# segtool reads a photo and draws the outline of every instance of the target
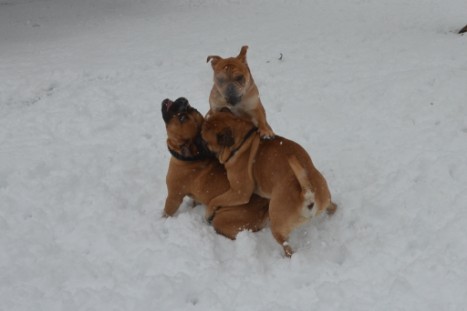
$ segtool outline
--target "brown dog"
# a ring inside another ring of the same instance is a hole
[[[210,109],[209,116],[211,112],[219,111],[226,106],[238,116],[249,118],[258,128],[262,139],[270,139],[274,138],[274,133],[266,120],[266,113],[259,96],[259,92],[251,74],[246,57],[248,46],[243,46],[238,56],[224,59],[219,56],[207,56],[207,62],[211,61],[211,63],[214,73],[214,83],[209,97]]]
[[[186,99],[180,98],[173,102],[167,99],[162,102],[162,115],[165,122],[167,133],[167,145],[172,156],[170,162],[166,179],[168,191],[164,211],[164,216],[171,216],[177,211],[185,196],[190,196],[196,201],[207,205],[211,199],[223,193],[229,189],[229,185],[224,167],[217,160],[205,147],[201,139],[200,133],[204,118],[197,110],[191,107]],[[264,227],[267,215],[269,201],[253,194],[249,203],[238,206],[221,207],[212,221],[213,226],[217,232],[231,239],[235,239],[237,233],[243,230],[257,231]]]
[[[337,207],[331,200],[331,196],[326,181],[320,172],[315,168],[309,155],[301,146],[294,142],[278,136],[272,141],[261,140],[256,131],[256,127],[246,119],[239,118],[230,112],[221,111],[213,114],[204,124],[202,130],[202,136],[211,151],[215,152],[220,162],[225,166],[230,184],[230,189],[221,195],[212,199],[208,206],[207,217],[215,215],[218,206],[236,205],[246,203],[253,193],[270,199],[269,212],[272,233],[278,243],[282,245],[287,256],[291,256],[293,252],[288,243],[289,234],[296,227],[311,217],[326,210],[328,214],[333,214]]]

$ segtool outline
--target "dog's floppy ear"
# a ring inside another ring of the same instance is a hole
[[[243,63],[247,63],[246,54],[247,54],[248,46],[244,45],[246,46],[242,46],[241,50],[238,56],[237,55],[237,59],[241,60]]]
[[[220,56],[214,55],[209,55],[206,62],[212,61],[211,62],[212,67],[214,67],[217,63],[219,61],[222,59]]]
[[[233,134],[231,128],[227,127],[223,129],[218,133],[217,134],[217,143],[221,146],[228,147],[232,147],[230,146],[234,145],[234,141]]]

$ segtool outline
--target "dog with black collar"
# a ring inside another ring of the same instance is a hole
[[[161,110],[167,133],[167,147],[172,156],[170,160],[166,180],[168,193],[163,213],[164,217],[174,216],[186,195],[198,202],[207,205],[212,199],[228,190],[230,186],[224,167],[206,147],[201,138],[201,129],[204,122],[204,117],[183,98],[179,98],[174,101],[166,99],[162,102]],[[234,240],[236,236],[242,230],[258,231],[264,227],[268,216],[268,205],[269,201],[256,195],[252,195],[248,203],[234,206],[221,207],[212,215],[211,222],[216,232]]]

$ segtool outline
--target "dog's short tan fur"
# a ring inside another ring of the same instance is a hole
[[[208,112],[208,116],[215,111],[219,111],[223,108],[226,107],[233,111],[236,115],[249,118],[258,128],[261,137],[266,139],[274,137],[274,133],[267,122],[265,110],[261,102],[258,89],[253,79],[247,62],[246,55],[248,47],[243,45],[238,56],[224,59],[216,55],[207,56],[207,62],[211,61],[214,74],[214,84],[210,94],[209,101],[211,110]]]
[[[176,105],[171,100],[165,100],[162,104],[162,113],[166,115],[167,145],[170,150],[185,159],[191,159],[190,161],[171,157],[166,179],[168,192],[165,204],[164,217],[172,216],[177,211],[185,196],[190,196],[196,201],[207,205],[211,199],[223,193],[229,189],[229,185],[224,167],[213,157],[203,156],[196,158],[201,152],[198,139],[204,119],[200,113],[194,109],[182,110],[169,113],[167,111],[169,106]],[[222,207],[218,209],[212,221],[213,226],[217,232],[231,239],[235,239],[237,233],[243,230],[257,231],[264,227],[267,218],[268,200],[254,194],[248,203],[243,205]]]
[[[270,199],[269,210],[269,216],[271,224],[271,230],[278,243],[282,245],[287,256],[291,256],[293,252],[288,243],[288,238],[291,231],[312,216],[326,210],[330,215],[335,212],[336,206],[331,200],[331,196],[326,181],[320,172],[315,168],[309,155],[301,146],[294,142],[279,136],[271,141],[261,140],[257,133],[248,136],[254,126],[247,120],[237,117],[229,112],[212,113],[210,118],[205,121],[202,131],[202,136],[207,144],[209,149],[216,153],[220,161],[225,166],[231,189],[210,201],[207,211],[207,217],[216,210],[218,206],[234,205],[246,203],[253,192],[261,196]]]

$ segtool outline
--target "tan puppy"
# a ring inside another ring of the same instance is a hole
[[[243,46],[238,56],[224,59],[219,56],[207,56],[207,62],[211,61],[211,63],[214,73],[214,83],[209,97],[210,109],[209,116],[211,112],[219,111],[226,106],[238,116],[246,117],[252,121],[258,128],[261,138],[266,139],[270,139],[274,138],[274,133],[266,120],[266,115],[265,110],[261,102],[258,89],[254,81],[247,63],[246,55],[248,46]]]
[[[320,213],[325,210],[330,214],[334,213],[337,207],[331,200],[331,196],[326,181],[320,172],[315,168],[309,155],[301,146],[294,142],[279,136],[271,141],[261,140],[255,130],[255,126],[247,120],[237,117],[230,112],[223,111],[215,113],[205,121],[202,130],[202,136],[211,151],[217,154],[219,161],[225,166],[230,184],[230,190],[211,200],[208,206],[207,217],[216,213],[218,206],[236,205],[246,203],[253,193],[270,199],[269,212],[272,233],[278,243],[282,245],[287,256],[291,256],[293,252],[288,243],[288,238],[291,231],[311,217]]]
[[[169,151],[172,155],[170,162],[166,179],[168,191],[164,211],[164,216],[171,216],[177,211],[185,196],[190,196],[195,200],[207,205],[211,199],[223,193],[229,189],[229,185],[224,168],[212,154],[207,150],[202,142],[200,133],[204,118],[197,110],[191,107],[186,99],[180,98],[173,102],[167,99],[162,102],[162,115],[165,122],[167,133],[167,144]],[[243,230],[257,231],[264,227],[267,218],[268,200],[254,195],[248,204],[219,208],[211,223],[217,232],[231,239],[235,239],[237,233]]]

